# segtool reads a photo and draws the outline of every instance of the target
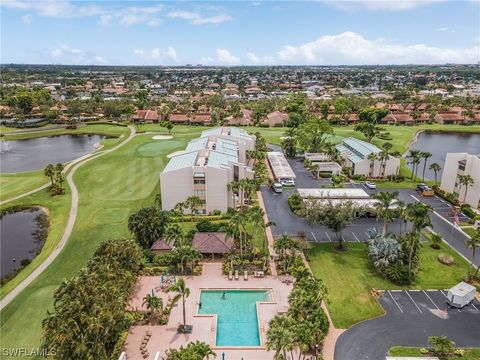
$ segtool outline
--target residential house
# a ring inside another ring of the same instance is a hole
[[[269,125],[269,127],[282,126],[284,126],[286,122],[288,119],[288,114],[280,112],[281,111],[275,111],[268,114],[267,113],[266,120],[265,118],[264,123]]]
[[[151,122],[149,123],[155,122],[155,123],[159,121],[159,115],[156,110],[137,110],[135,114],[134,114],[132,118],[134,122],[138,121]]]

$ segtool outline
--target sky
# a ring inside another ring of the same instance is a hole
[[[1,33],[0,63],[108,65],[175,65],[194,64],[231,66],[240,65],[337,65],[414,64],[480,63],[480,0],[370,0],[264,1],[86,1],[60,0],[0,0]]]

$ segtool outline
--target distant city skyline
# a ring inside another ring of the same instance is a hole
[[[237,65],[358,65],[480,63],[480,1],[415,0],[393,1],[370,0],[338,1],[331,0],[300,2],[279,1],[193,2],[129,1],[1,0],[1,63],[88,65],[173,65],[195,64],[232,66]]]

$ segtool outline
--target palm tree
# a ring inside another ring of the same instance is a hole
[[[409,275],[409,279],[411,282],[412,267],[413,261],[416,259],[418,251],[420,247],[420,238],[418,234],[413,232],[410,232],[405,234],[402,239],[402,243],[406,249],[408,254],[408,263]]]
[[[165,232],[165,239],[168,244],[176,247],[180,247],[183,245],[184,235],[182,231],[182,230],[178,224],[172,224],[167,227],[167,228]]]
[[[412,169],[412,180],[415,174],[416,177],[416,167],[420,161],[420,151],[418,150],[413,149],[409,151],[409,155],[407,157],[411,159]]]
[[[174,284],[172,284],[168,289],[167,287],[167,292],[175,292],[176,294],[173,298],[171,302],[171,304],[173,304],[177,303],[180,299],[182,299],[183,311],[183,325],[182,329],[186,331],[186,315],[185,304],[186,298],[188,298],[190,294],[190,289],[186,287],[186,286],[185,282],[183,278],[181,278]]]
[[[420,157],[424,159],[424,162],[422,176],[422,181],[424,181],[425,177],[425,173],[427,162],[427,160],[433,155],[429,152],[421,152],[420,155]]]
[[[143,299],[143,301],[142,306],[146,306],[149,311],[150,309],[151,315],[156,316],[159,310],[159,309],[163,309],[163,299],[159,298],[155,295],[150,294],[146,294],[146,295]]]
[[[50,178],[51,182],[51,185],[53,188],[54,182],[55,169],[54,165],[50,164],[49,164],[45,167],[44,171],[44,175]]]
[[[427,227],[432,225],[430,217],[430,212],[431,208],[430,206],[420,202],[414,202],[416,203],[411,203],[407,205],[407,217],[412,223],[412,233],[419,235],[420,231]]]
[[[476,250],[480,245],[480,231],[478,228],[473,235],[467,240],[467,244],[468,248],[472,249],[472,264],[474,264],[476,254]],[[478,273],[479,272],[480,266],[478,266],[472,278],[475,279]],[[470,278],[470,265],[468,268],[468,273]]]
[[[269,328],[267,332],[267,337],[266,346],[267,350],[275,350],[274,359],[276,360],[287,360],[287,351],[291,350],[293,344],[292,339],[292,334],[290,330],[292,326],[292,320],[286,316],[277,315],[269,322]]]
[[[473,185],[474,181],[472,177],[469,175],[459,175],[459,178],[460,190],[463,184],[465,187],[465,191],[464,196],[463,203],[465,203],[469,186]]]
[[[432,163],[429,167],[430,170],[434,171],[435,177],[435,185],[437,185],[437,175],[440,170],[441,170],[441,166],[437,163]]]
[[[376,154],[372,152],[367,157],[367,159],[371,162],[370,165],[370,177],[373,177],[374,171],[374,166],[376,159],[377,161],[377,156]]]
[[[397,214],[397,212],[392,209],[393,205],[398,202],[399,192],[395,191],[396,192],[379,192],[371,196],[378,201],[375,205],[379,218],[383,218],[384,222],[382,232],[382,237],[385,237],[386,233],[387,233],[388,223],[393,222]]]
[[[203,204],[202,200],[197,196],[191,196],[187,198],[185,202],[189,208],[191,212],[192,215],[195,214],[196,210]]]

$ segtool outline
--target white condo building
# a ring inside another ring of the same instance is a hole
[[[474,155],[466,153],[448,153],[446,156],[440,187],[444,191],[457,194],[459,201],[464,202],[468,204],[473,208],[478,209],[480,208],[480,155]],[[469,186],[467,191],[466,186],[460,184],[459,179],[460,175],[470,175],[473,179],[473,184]],[[465,192],[467,192],[467,195],[465,199]]]
[[[354,138],[347,138],[343,140],[342,144],[337,145],[336,148],[344,162],[344,167],[352,167],[352,174],[357,175],[362,175],[370,177],[385,177],[391,175],[396,175],[399,173],[400,163],[400,159],[397,158],[390,155],[388,159],[384,161],[379,160],[379,156],[382,150],[370,143]],[[370,160],[369,157],[372,153],[376,155],[376,160]]]
[[[202,214],[207,214],[217,210],[225,212],[231,207],[235,207],[237,199],[232,192],[227,190],[227,183],[245,178],[253,178],[254,174],[246,159],[246,150],[254,150],[255,138],[242,129],[231,127],[222,127],[204,130],[200,137],[189,142],[186,149],[182,153],[172,156],[169,162],[160,175],[162,210],[171,210],[179,203],[185,201],[188,197],[195,196],[199,197],[203,204],[198,212]]]

